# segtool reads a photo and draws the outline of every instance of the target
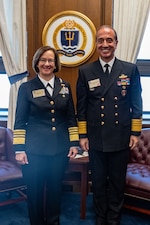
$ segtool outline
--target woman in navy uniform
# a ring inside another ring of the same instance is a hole
[[[14,131],[13,146],[16,153],[16,159],[18,163],[22,165],[22,170],[24,179],[27,185],[27,193],[29,216],[31,225],[59,225],[61,186],[63,177],[68,161],[69,157],[75,157],[78,151],[77,149],[78,143],[78,132],[74,108],[72,96],[69,83],[65,82],[54,74],[60,70],[60,63],[57,51],[49,46],[43,46],[35,52],[32,63],[34,71],[38,74],[35,78],[21,85],[18,94]]]
[[[92,176],[93,197],[96,215],[96,225],[120,225],[120,215],[123,203],[124,195],[124,188],[129,151],[131,149],[135,147],[138,142],[138,136],[140,135],[142,124],[142,106],[141,91],[140,76],[137,68],[134,64],[117,59],[114,55],[118,42],[116,31],[109,26],[103,25],[97,32],[96,43],[99,56],[99,60],[83,66],[79,69],[79,75],[77,83],[77,110],[79,125],[80,146],[85,150],[89,150],[89,154]]]

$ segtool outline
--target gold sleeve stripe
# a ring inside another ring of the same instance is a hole
[[[142,119],[132,119],[132,124],[131,131],[136,132],[140,132],[142,128]]]
[[[71,127],[67,130],[69,130],[69,133],[70,141],[78,141],[79,140],[78,129],[77,127]]]
[[[78,121],[79,134],[86,134],[87,132],[87,122],[85,121]]]
[[[13,133],[13,144],[25,144],[25,139],[26,131],[24,130],[14,130]]]

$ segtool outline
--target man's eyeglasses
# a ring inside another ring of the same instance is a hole
[[[54,63],[56,61],[53,59],[46,59],[42,58],[38,60],[44,63],[48,62],[49,63]]]

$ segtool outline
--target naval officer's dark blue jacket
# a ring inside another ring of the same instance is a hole
[[[141,92],[140,75],[136,65],[116,59],[115,60],[111,72],[109,75],[108,79],[106,78],[99,60],[96,61],[89,64],[84,65],[79,68],[79,75],[77,83],[77,110],[79,125],[79,132],[80,138],[84,138],[88,137],[90,146],[90,149],[94,149],[99,151],[110,152],[123,150],[128,148],[129,145],[130,135],[134,135],[139,136],[141,131],[142,123],[142,105]]]
[[[55,76],[53,95],[51,96],[43,84],[38,77],[35,78],[27,82],[23,83],[20,87],[18,94],[17,106],[16,111],[16,118],[14,128],[14,141],[13,146],[15,151],[24,151],[27,153],[47,155],[53,155],[58,154],[65,151],[67,155],[71,146],[78,146],[78,133],[75,115],[74,111],[74,107],[69,83],[63,81],[62,79]]]

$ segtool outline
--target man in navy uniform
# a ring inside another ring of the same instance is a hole
[[[115,30],[109,26],[103,24],[97,32],[96,39],[97,50],[99,57],[97,61],[83,66],[79,68],[79,76],[77,82],[77,111],[81,149],[89,151],[89,156],[92,175],[93,198],[96,216],[96,225],[120,225],[120,216],[124,198],[124,190],[127,164],[128,162],[129,150],[131,150],[137,145],[142,125],[142,106],[141,91],[140,76],[136,65],[128,62],[122,61],[116,58],[114,53],[118,43],[117,35]]]

